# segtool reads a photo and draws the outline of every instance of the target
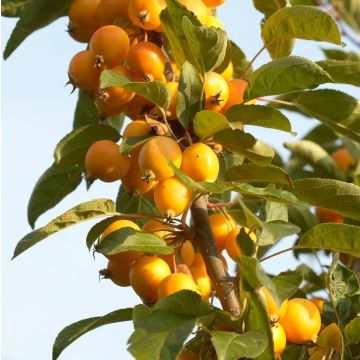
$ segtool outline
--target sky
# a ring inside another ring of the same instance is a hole
[[[11,257],[17,242],[31,230],[27,220],[27,204],[34,185],[40,176],[53,162],[53,151],[57,142],[71,130],[77,94],[70,94],[70,87],[65,87],[68,63],[74,54],[84,48],[84,44],[77,43],[66,34],[67,18],[61,18],[49,26],[31,35],[2,65],[1,183],[2,187],[1,235],[2,345],[2,360],[46,360],[51,358],[52,345],[59,331],[69,324],[85,318],[102,315],[117,309],[133,306],[141,302],[130,288],[121,288],[106,280],[99,282],[98,271],[106,266],[106,259],[99,255],[94,259],[85,246],[86,233],[95,222],[86,222],[53,235],[12,261]],[[133,359],[126,350],[126,343],[132,331],[131,322],[102,327],[83,336],[63,352],[60,359],[64,360]],[[262,15],[252,7],[252,1],[227,0],[218,10],[218,16],[232,40],[236,42],[251,59],[262,46],[259,29]],[[119,183],[107,184],[96,181],[88,192],[84,182],[59,204],[38,219],[35,227],[40,227],[68,209],[82,202],[101,197],[115,199]],[[317,123],[288,113],[298,137],[276,131],[248,128],[256,137],[272,145],[284,156],[288,155],[282,143],[295,141]],[[322,59],[320,44],[298,40],[294,53],[315,60]],[[265,268],[272,273],[293,269],[297,265],[289,254],[264,263]],[[12,19],[2,18],[2,52],[16,21]],[[255,68],[268,61],[270,57],[264,52],[255,63]],[[344,88],[354,95],[354,88]],[[289,247],[283,242],[278,246]]]

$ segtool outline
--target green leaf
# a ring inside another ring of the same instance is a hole
[[[114,311],[103,316],[95,317],[90,318],[79,321],[68,326],[63,329],[57,336],[53,346],[52,357],[53,360],[56,360],[65,349],[73,342],[83,335],[99,327],[110,324],[132,320],[132,308],[127,308]]]
[[[323,349],[332,349],[336,351],[341,357],[342,360],[344,353],[344,341],[342,333],[338,326],[334,323],[333,323],[322,329],[317,339],[316,343],[318,348]]]
[[[350,269],[345,267],[338,262],[338,256],[335,256],[332,264],[328,273],[327,281],[327,285],[338,319],[340,327],[343,331],[346,324],[353,319],[358,316],[360,305],[360,286],[359,281],[355,273]]]
[[[167,7],[161,12],[160,17],[161,23],[165,34],[169,42],[173,56],[179,69],[181,68],[185,61],[194,62],[192,53],[188,45],[187,39],[184,33],[182,25],[183,18],[186,17],[191,20],[192,24],[195,25],[200,26],[201,24],[197,17],[178,1],[176,0],[166,0]]]
[[[274,187],[269,186],[265,188],[256,187],[249,184],[241,183],[243,184],[237,183],[233,185],[232,190],[240,193],[246,195],[261,197],[262,198],[269,201],[273,201],[288,204],[299,204],[300,202],[294,194],[288,191],[280,189],[272,188]]]
[[[213,70],[221,65],[224,61],[226,57],[228,44],[226,32],[220,28],[194,25],[191,19],[185,16],[182,20],[183,31],[188,42],[188,45],[194,57],[187,60],[202,74]]]
[[[349,84],[356,86],[360,86],[360,60],[355,61],[343,60],[323,60],[316,63],[321,66],[332,78],[336,83]]]
[[[331,209],[344,216],[352,218],[356,220],[360,220],[360,188],[357,186],[352,184],[330,179],[325,179],[310,178],[306,179],[294,180],[294,188],[290,190],[295,194],[297,198],[314,206]]]
[[[338,49],[322,49],[326,57],[326,58],[336,60],[343,60],[356,61],[360,61],[360,55],[355,52],[348,51],[348,52]]]
[[[221,131],[214,136],[214,141],[218,142],[231,150],[244,156],[252,162],[261,166],[265,166],[270,164],[272,159],[274,155],[274,152],[272,148],[256,139],[251,135],[240,130],[236,129],[234,130],[230,129],[226,129]]]
[[[154,136],[155,135],[143,135],[139,136],[136,136],[124,138],[120,145],[120,151],[122,155],[127,154],[132,150],[148,141],[148,140]]]
[[[100,80],[101,84],[101,88],[105,88],[109,87],[116,86],[122,87],[139,95],[147,99],[152,102],[156,105],[164,110],[167,110],[170,102],[170,93],[166,86],[161,83],[157,81],[139,82],[134,82],[129,79],[125,76],[110,70],[105,70],[101,72]]]
[[[253,0],[253,3],[256,9],[261,12],[266,16],[264,17],[268,17],[271,15],[279,9],[288,5],[288,1],[286,0]]]
[[[85,156],[90,146],[96,141],[105,139],[117,142],[120,136],[118,132],[113,128],[107,125],[96,124],[98,125],[87,125],[73,131],[60,140],[55,149],[54,154],[55,163],[65,165],[76,164],[83,169],[84,167]]]
[[[262,302],[259,297],[260,296],[255,293],[253,291],[247,299],[249,306],[248,314],[246,322],[246,331],[257,330],[264,332],[267,336],[267,346],[264,352],[259,356],[255,358],[258,360],[275,360],[273,344],[272,335],[269,318],[267,313]]]
[[[134,250],[152,254],[173,254],[173,247],[167,246],[165,240],[157,235],[146,232],[136,230],[130,227],[124,227],[111,233],[102,239],[97,248],[99,252],[105,255],[111,255],[130,250]]]
[[[253,73],[253,69],[245,54],[234,42],[230,41],[231,47],[231,60],[233,67],[233,78],[235,79],[239,78],[244,75],[244,71],[247,69],[245,78]]]
[[[300,232],[300,228],[296,225],[295,225],[290,222],[278,220],[269,221],[262,223],[262,231],[258,239],[260,246],[264,246],[274,244],[285,237],[296,234]]]
[[[330,42],[337,45],[341,45],[341,35],[335,20],[326,12],[317,7],[311,6],[303,6],[290,7],[284,7],[278,10],[267,19],[262,28],[262,37],[266,45],[272,44],[276,44],[277,42],[296,38],[300,39]],[[289,55],[289,51],[276,55],[281,56],[285,56]]]
[[[99,113],[96,107],[93,99],[86,93],[82,91],[79,91],[78,96],[78,100],[77,102],[74,116],[73,127],[74,130],[82,127],[88,125],[94,125],[99,123]]]
[[[290,56],[278,59],[261,66],[261,67],[257,69],[249,79],[249,84],[244,95],[246,100],[252,99],[267,95],[272,95],[281,94],[302,89],[312,88],[324,83],[332,83],[333,81],[329,75],[317,64],[305,58],[297,56]]]
[[[259,166],[255,164],[246,163],[241,165],[235,166],[227,170],[226,175],[226,180],[231,181],[242,182],[247,183],[258,182],[273,183],[277,183],[287,185],[291,185],[291,179],[287,173],[281,168],[276,166],[271,165],[267,166]]]
[[[32,0],[3,0],[1,3],[1,15],[5,17],[19,17],[26,7],[26,6],[32,2]]]
[[[67,135],[58,143],[54,152],[54,156],[55,160],[52,166],[47,169],[38,180],[32,192],[28,205],[28,221],[33,229],[39,216],[59,203],[63,198],[76,189],[82,180],[82,174],[84,171],[84,163],[85,155],[90,145],[98,140],[105,139],[116,141],[119,139],[119,133],[114,129],[106,125],[88,125],[75,130]]]
[[[154,204],[150,199],[145,196],[147,195],[136,196],[132,194],[125,189],[123,185],[121,185],[118,192],[116,202],[116,211],[120,213],[139,213],[151,215],[160,215]]]
[[[241,334],[233,332],[215,331],[211,331],[211,341],[216,351],[217,357],[218,360],[235,360],[241,358],[254,358],[260,355],[265,349],[267,345],[267,338],[264,332],[260,331],[251,331]]]
[[[360,317],[358,316],[350,321],[345,327],[344,331],[347,345],[355,343],[360,343]]]
[[[343,252],[360,258],[360,227],[344,224],[339,224],[325,223],[316,225],[304,234],[299,240],[298,245],[303,247],[317,249],[324,249],[336,252]]]
[[[290,205],[292,206],[288,206],[288,211],[289,221],[297,226],[301,229],[301,234],[305,233],[305,232],[318,223],[318,220],[315,214],[310,210],[308,206],[296,205]]]
[[[66,15],[68,7],[72,0],[39,0],[37,1],[33,1],[26,6],[21,13],[18,21],[6,45],[3,56],[6,60],[14,51],[29,35],[35,31],[48,25],[62,16]]]
[[[307,140],[315,142],[321,146],[323,146],[330,142],[334,142],[336,141],[338,137],[337,136],[332,129],[327,126],[323,124],[319,124],[319,125],[312,129],[301,139],[306,140]]]
[[[289,271],[287,272],[281,273],[273,277],[272,276],[272,281],[275,287],[276,294],[281,302],[293,296],[299,288],[303,280],[303,274],[297,271]]]
[[[272,107],[257,105],[247,105],[241,104],[230,107],[226,113],[226,118],[231,122],[241,122],[246,125],[250,125],[262,127],[279,130],[291,133],[293,135],[297,135],[291,130],[291,125],[289,119],[278,110],[276,108]]]
[[[49,236],[67,227],[86,221],[100,217],[112,215],[115,213],[115,204],[110,199],[98,199],[86,202],[85,202],[74,207],[53,220],[43,227],[33,231],[21,239],[16,246],[13,257],[14,258]]]
[[[202,107],[203,93],[203,85],[200,76],[198,72],[193,65],[186,61],[182,66],[181,71],[179,82],[177,102],[176,107],[176,111],[178,119],[182,126],[186,130],[192,127],[193,120],[198,111],[200,111]]]
[[[128,349],[135,358],[141,360],[171,360],[176,358],[188,336],[190,335],[198,320],[202,316],[210,314],[211,310],[209,305],[201,301],[201,297],[197,293],[187,290],[183,290],[159,300],[152,309],[152,311],[141,313],[141,318],[137,317],[135,331],[131,336],[129,340],[130,345]]]
[[[293,156],[297,157],[304,161],[306,165],[311,165],[316,172],[316,176],[327,178],[335,178],[339,180],[345,180],[344,172],[340,171],[336,163],[333,159],[321,146],[314,142],[307,140],[302,140],[292,143],[285,143],[284,146],[292,152]]]
[[[230,127],[228,120],[222,115],[218,112],[213,111],[209,110],[205,110],[198,112],[195,116],[193,125],[195,134],[201,138],[206,139],[211,137],[222,130],[226,129]]]

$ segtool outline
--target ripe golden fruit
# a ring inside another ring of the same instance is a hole
[[[208,10],[206,6],[202,0],[179,0],[183,5],[187,7],[188,10],[192,12],[200,19],[200,18],[204,18],[207,14]]]
[[[170,101],[169,107],[167,111],[168,115],[168,120],[173,120],[177,118],[176,109],[177,100],[178,94],[178,87],[179,83],[174,81],[170,82],[166,82],[165,85],[168,89],[170,93],[171,100]]]
[[[230,231],[231,232],[227,235],[225,244],[226,250],[229,256],[235,261],[236,261],[237,257],[243,254],[237,242],[237,235],[240,233],[241,227],[237,227]],[[243,227],[255,244],[257,240],[256,234],[252,233],[248,234],[248,229],[249,228]]]
[[[119,146],[115,143],[109,140],[99,140],[91,145],[86,153],[85,162],[85,168],[89,179],[99,179],[105,182],[112,182],[118,180],[124,176],[125,176],[129,169],[130,165],[130,159],[128,156],[124,156],[120,154]]]
[[[295,298],[288,301],[287,309],[283,317],[280,322],[285,331],[287,340],[295,344],[305,344],[309,342],[315,342],[321,327],[321,318],[320,313],[316,306],[310,300],[299,298]]]
[[[155,204],[158,210],[168,218],[173,218],[183,213],[189,206],[191,201],[192,195],[191,191],[184,185],[181,181],[174,177],[159,181],[155,188],[154,193],[154,198]]]
[[[228,100],[229,94],[229,89],[227,81],[219,74],[215,72],[210,72],[206,75],[204,83],[205,101],[205,109],[210,110],[217,111],[219,112],[226,104]]]
[[[100,70],[95,67],[96,59],[94,55],[91,51],[87,50],[83,50],[74,55],[69,64],[68,73],[71,84],[75,87],[85,91],[88,90],[94,90],[98,88],[100,75]]]
[[[160,14],[162,10],[167,6],[164,0],[151,0],[153,1],[145,0],[129,0],[128,5],[128,15],[132,22],[139,27],[147,31],[152,30],[159,28],[161,24],[160,19]]]
[[[160,221],[153,220],[149,220],[143,225],[142,230],[148,232],[150,232],[160,237],[164,238],[167,236],[173,234],[170,230],[174,229],[172,227]]]
[[[209,223],[213,234],[216,246],[219,252],[225,249],[225,245],[226,239],[231,230],[236,227],[236,223],[234,219],[228,214],[221,212],[215,213],[210,215],[208,219],[209,219]]]
[[[243,103],[244,99],[244,93],[248,84],[245,80],[241,79],[230,79],[229,81],[228,79],[229,96],[227,101],[222,111],[225,113],[231,106]]]
[[[129,51],[130,45],[130,41],[128,36],[126,32],[121,28],[117,26],[113,25],[106,25],[95,31],[90,40],[90,49],[98,59],[98,66],[113,67],[120,64],[127,56]]]
[[[274,348],[274,352],[276,356],[277,357],[281,356],[281,355],[285,349],[286,345],[286,335],[284,330],[281,324],[279,323],[274,323],[271,328],[272,332]]]
[[[323,306],[325,302],[325,300],[323,298],[319,297],[314,297],[309,300],[318,308],[318,309],[321,314],[323,311]]]
[[[96,95],[95,98],[95,105],[99,113],[99,115],[100,119],[104,120],[108,117],[116,115],[122,112],[126,109],[127,104],[115,106],[108,103],[107,103],[105,99]]]
[[[344,220],[343,216],[334,211],[334,210],[317,207],[316,206],[315,213],[316,211],[316,215],[320,223],[338,223],[340,224],[344,222]]]
[[[69,7],[68,13],[70,24],[75,25],[76,23],[76,29],[84,31],[86,30],[90,32],[94,32],[100,25],[97,17],[97,10],[100,0],[73,0]]]
[[[288,300],[289,299],[285,299],[281,304],[280,307],[278,307],[273,297],[269,291],[269,290],[264,286],[260,288],[259,293],[263,298],[264,300],[266,309],[270,319],[272,322],[276,322],[280,320],[285,314],[287,308]]]
[[[158,299],[157,293],[160,282],[169,275],[171,274],[170,268],[167,263],[163,260],[157,257],[153,256],[143,256],[135,261],[133,265],[130,270],[129,279],[130,277],[130,283],[137,295],[142,299],[145,304],[151,304],[155,303]]]
[[[187,175],[195,181],[202,181],[215,182],[217,178],[219,171],[219,161],[215,153],[208,145],[201,143],[196,143],[191,145],[185,149],[182,155],[182,161],[180,169]]]
[[[336,163],[339,169],[345,172],[348,171],[352,164],[354,164],[354,160],[352,156],[349,151],[345,148],[340,148],[338,149],[332,153],[332,157]]]
[[[169,137],[165,136],[156,136],[147,141],[142,148],[139,155],[139,165],[146,180],[150,181],[155,180],[160,181],[174,176],[174,173],[172,169],[168,164],[170,159],[176,167],[180,167],[182,159],[182,151],[176,141]]]
[[[158,299],[160,299],[175,293],[182,290],[190,290],[199,293],[199,290],[193,279],[188,275],[184,273],[173,273],[164,278],[160,283],[158,287]]]
[[[144,120],[135,120],[131,122],[125,127],[125,128],[123,132],[123,138],[125,139],[131,137],[135,137],[147,135],[151,133],[151,126]]]
[[[189,349],[187,348],[183,348],[176,358],[176,360],[198,360],[199,358],[196,354]]]
[[[121,262],[113,260],[109,260],[108,264],[106,269],[100,271],[100,275],[101,275],[105,276],[103,277],[109,279],[114,283],[119,286],[126,287],[130,285],[129,274],[130,269],[133,264],[133,262]]]
[[[149,42],[140,42],[131,46],[127,58],[127,63],[129,68],[144,81],[160,80],[163,78],[166,62],[165,56],[160,47],[153,43]]]
[[[207,7],[216,7],[224,3],[225,0],[203,0],[203,1]]]
[[[149,113],[149,112],[154,106],[154,104],[145,98],[138,95],[135,95],[133,99],[129,101],[126,105],[124,112],[126,116],[133,120],[138,119],[143,119],[145,115]]]
[[[194,261],[195,255],[195,251],[193,246],[190,240],[185,240],[181,246],[180,254],[185,264],[189,267],[191,267]]]
[[[204,301],[208,300],[211,294],[212,288],[210,279],[206,271],[205,271],[200,267],[190,266],[190,271],[194,280],[200,292],[201,296]]]
[[[128,16],[127,9],[128,11],[128,0],[101,0],[97,8],[97,16],[102,26],[107,25],[112,25],[117,17],[127,18]]]
[[[225,80],[229,82],[230,80],[233,76],[234,70],[232,62],[230,61],[227,67],[221,74],[221,75]],[[229,97],[230,99],[231,93],[231,91],[229,83],[228,82],[229,90]],[[228,100],[229,103],[229,99]]]
[[[202,24],[207,26],[214,27],[221,29],[223,29],[223,26],[219,19],[215,16],[211,15],[207,15],[204,17],[199,19]]]

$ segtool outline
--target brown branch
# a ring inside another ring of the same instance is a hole
[[[206,265],[209,275],[213,282],[217,294],[224,310],[229,312],[236,317],[241,314],[241,307],[237,290],[233,280],[226,271],[217,251],[209,223],[207,210],[208,204],[208,195],[201,195],[193,201],[191,211],[193,219],[195,235],[195,240],[198,244]]]

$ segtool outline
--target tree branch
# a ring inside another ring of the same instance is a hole
[[[235,284],[225,269],[222,261],[217,251],[209,223],[208,218],[207,205],[208,207],[208,195],[202,195],[195,199],[192,205],[191,210],[194,224],[195,238],[200,248],[201,253],[204,259],[209,275],[213,282],[217,294],[224,310],[229,312],[236,317],[241,314],[241,307]]]

